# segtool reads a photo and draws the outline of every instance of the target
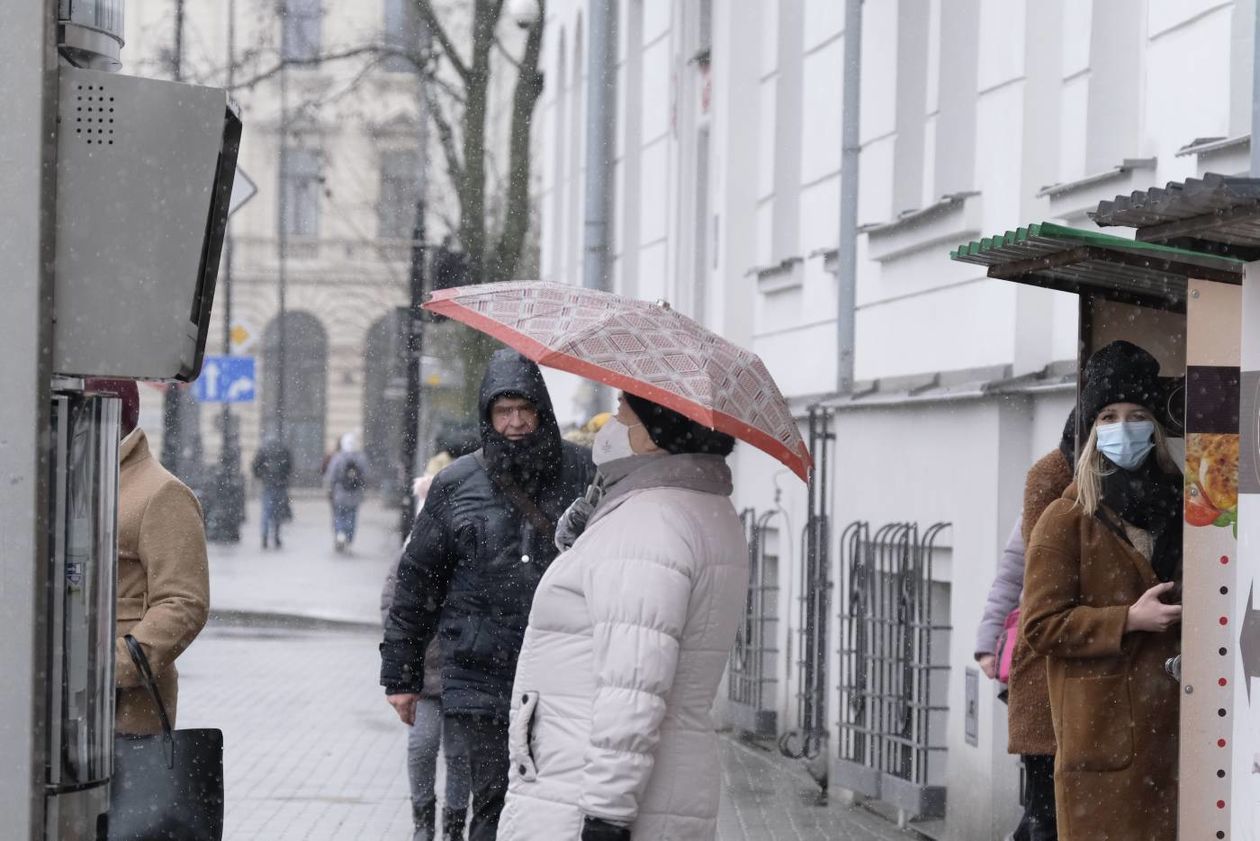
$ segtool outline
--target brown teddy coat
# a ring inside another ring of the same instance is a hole
[[[144,432],[138,428],[122,441],[119,485],[116,670],[116,728],[119,733],[148,734],[160,732],[160,719],[122,638],[129,632],[140,643],[156,675],[158,688],[173,725],[176,712],[178,674],[173,661],[196,637],[206,622],[209,602],[208,565],[201,508],[192,492],[151,456]]]
[[[1054,755],[1056,747],[1047,683],[1044,657],[1031,649],[1023,635],[1018,635],[1008,683],[1008,753],[1024,755]],[[1052,502],[1060,498],[1072,481],[1073,471],[1061,451],[1056,449],[1038,460],[1027,473],[1021,530],[1025,547],[1029,546],[1033,530],[1042,515]]]
[[[1033,649],[1045,655],[1054,729],[1057,737],[1055,776],[1058,830],[1061,841],[1175,841],[1177,821],[1178,684],[1164,672],[1164,661],[1179,652],[1179,627],[1164,633],[1124,632],[1129,606],[1158,581],[1148,559],[1098,517],[1087,515],[1076,503],[1075,485],[1048,508],[1032,532],[1027,558],[1021,632]]]

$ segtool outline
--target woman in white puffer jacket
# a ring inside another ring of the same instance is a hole
[[[557,532],[557,542],[573,544],[552,563],[536,591],[515,678],[509,734],[510,785],[497,836],[500,841],[707,841],[715,838],[720,786],[719,754],[710,709],[742,616],[747,590],[747,550],[743,530],[730,499],[731,475],[725,460],[735,441],[648,400],[626,394],[617,413],[597,434],[593,455],[601,473],[593,492],[568,511]]]

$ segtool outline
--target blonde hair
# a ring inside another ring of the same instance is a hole
[[[1077,502],[1089,516],[1095,514],[1101,499],[1102,489],[1102,477],[1115,472],[1118,468],[1103,467],[1102,455],[1097,448],[1097,420],[1095,419],[1077,462],[1075,480],[1077,487]],[[1180,472],[1168,449],[1167,436],[1161,424],[1152,418],[1154,425],[1154,449],[1158,464],[1164,472],[1171,474]]]

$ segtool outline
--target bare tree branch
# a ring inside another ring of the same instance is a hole
[[[429,116],[433,121],[437,131],[446,162],[448,175],[454,188],[459,195],[464,176],[464,167],[460,160],[452,125],[447,118],[435,96],[427,88],[425,94],[428,104]]]
[[[438,19],[433,7],[431,0],[419,0],[418,7],[424,22],[430,33],[440,46],[458,75],[467,83],[470,73],[469,69],[457,51],[448,34]]]
[[[426,84],[434,86],[442,90],[443,93],[453,101],[462,106],[465,102],[465,97],[463,91],[435,74],[430,74],[425,80]]]
[[[375,58],[377,62],[393,57],[405,59],[420,73],[425,72],[426,68],[424,57],[418,53],[378,44],[368,44],[345,49],[340,51],[323,54],[310,58],[292,58],[282,59],[271,67],[233,85],[230,89],[235,90],[252,87],[277,75],[286,68],[316,66],[324,63],[349,59],[367,55]]]
[[[507,173],[507,194],[504,212],[504,227],[495,249],[488,273],[491,281],[511,279],[515,272],[529,228],[531,212],[529,191],[531,166],[530,148],[532,120],[536,104],[543,90],[543,77],[539,69],[543,30],[543,0],[540,0],[540,15],[529,31],[513,98]]]
[[[518,71],[521,71],[521,62],[514,57],[499,38],[497,36],[494,43],[502,57]]]

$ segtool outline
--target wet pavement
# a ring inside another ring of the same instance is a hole
[[[377,686],[378,600],[381,582],[397,545],[395,513],[370,503],[365,509],[356,553],[346,556],[334,553],[323,500],[298,500],[283,550],[263,552],[255,542],[211,547],[212,600],[217,616],[180,660],[179,727],[221,727],[225,737],[226,841],[329,841],[410,838],[410,814],[405,767],[405,732]],[[718,841],[902,841],[915,838],[865,810],[819,804],[818,788],[800,767],[761,747],[722,737],[723,789]],[[254,535],[256,518],[245,526]]]

